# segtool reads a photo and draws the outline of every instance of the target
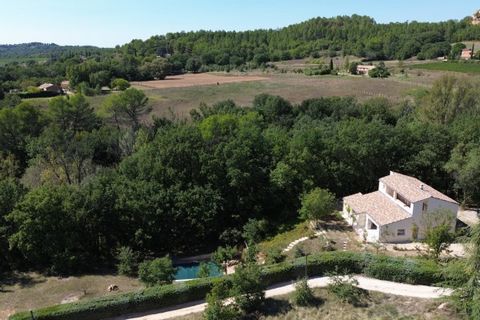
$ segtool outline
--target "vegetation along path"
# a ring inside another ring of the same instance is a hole
[[[381,280],[359,276],[354,276],[358,283],[358,287],[370,291],[376,291],[389,294],[416,298],[431,299],[439,298],[451,295],[453,291],[452,289],[429,286],[417,285],[412,285]],[[153,314],[133,315],[118,317],[114,320],[153,320],[170,319],[183,316],[194,313],[200,313],[206,308],[207,304],[202,301],[186,304],[159,310]],[[265,295],[268,298],[288,294],[295,291],[295,283],[275,285],[266,290]],[[313,278],[308,281],[309,286],[313,288],[326,287],[330,282],[330,277],[318,277]]]

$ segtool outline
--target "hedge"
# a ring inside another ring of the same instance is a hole
[[[200,279],[192,281],[156,287],[148,288],[138,292],[121,294],[73,303],[58,305],[37,310],[34,313],[36,320],[53,320],[76,319],[95,320],[118,316],[130,313],[147,311],[203,299],[217,281],[230,281],[230,276],[219,278]],[[334,272],[345,274],[364,274],[378,279],[416,284],[435,284],[444,280],[438,265],[431,261],[413,258],[398,258],[368,254],[348,252],[327,252],[308,256],[307,272],[309,276],[319,276]],[[299,258],[294,260],[264,267],[262,274],[263,280],[266,285],[271,285],[298,279],[305,275],[305,258]],[[13,315],[8,319],[15,320],[31,320],[29,311]]]
[[[60,95],[61,95],[61,93],[46,91],[40,91],[38,92],[25,92],[17,93],[18,96],[23,99],[38,98],[54,97]]]

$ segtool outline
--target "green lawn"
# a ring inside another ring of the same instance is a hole
[[[282,232],[273,237],[262,242],[258,246],[259,250],[263,252],[273,249],[277,249],[282,250],[286,248],[290,243],[301,238],[306,237],[313,235],[313,233],[309,227],[309,222],[305,221],[300,223],[296,225],[288,231]]]
[[[474,63],[452,62],[434,62],[430,63],[412,65],[411,68],[416,69],[420,69],[438,71],[447,71],[464,73],[479,74],[480,72],[480,63]]]

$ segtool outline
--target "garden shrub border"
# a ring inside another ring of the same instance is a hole
[[[34,311],[35,320],[59,320],[74,319],[95,320],[118,316],[131,313],[143,312],[204,299],[215,283],[222,281],[231,281],[229,276],[202,279],[149,288],[137,292],[120,294],[83,301],[47,307]],[[439,265],[432,261],[418,258],[401,258],[365,253],[343,252],[324,252],[307,257],[307,271],[309,277],[323,275],[336,272],[343,274],[364,274],[377,279],[425,285],[437,284],[446,280]],[[295,280],[305,275],[305,256],[291,261],[263,267],[262,277],[266,286]],[[23,312],[11,315],[10,320],[31,320],[30,312]]]

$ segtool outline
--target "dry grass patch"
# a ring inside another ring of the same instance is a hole
[[[143,288],[138,280],[122,276],[108,275],[87,275],[83,276],[62,278],[54,277],[48,277],[34,273],[26,273],[24,274],[16,274],[8,278],[2,280],[3,285],[0,291],[0,319],[6,319],[8,315],[20,311],[26,311],[52,305],[114,294],[124,292],[134,291]],[[107,289],[110,284],[115,284],[119,287],[118,291],[110,293]]]
[[[265,309],[258,318],[264,320],[315,320],[319,319],[326,320],[369,320],[373,319],[384,320],[459,320],[462,318],[454,312],[450,310],[441,310],[437,308],[442,304],[442,300],[431,300],[403,297],[390,295],[374,292],[370,292],[367,298],[366,305],[361,307],[356,307],[340,301],[335,297],[328,293],[326,289],[315,289],[314,293],[320,303],[311,307],[296,307],[291,304],[289,296],[284,296],[273,299],[268,299]],[[188,316],[176,318],[178,320],[198,320],[202,319],[202,314],[193,314]]]

